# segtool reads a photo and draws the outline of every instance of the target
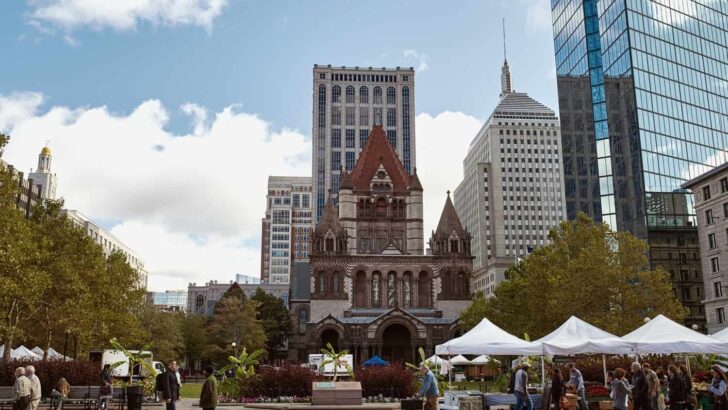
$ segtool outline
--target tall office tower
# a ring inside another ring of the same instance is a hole
[[[649,242],[651,267],[661,266],[672,275],[676,293],[691,311],[685,324],[704,326],[703,291],[693,198],[680,184],[728,160],[728,5],[725,1],[687,0],[619,0],[610,2],[593,0],[551,0],[563,149],[567,214],[572,219],[580,211],[607,223],[614,229],[630,232]]]
[[[268,188],[266,214],[262,221],[261,268],[261,279],[262,283],[279,284],[289,284],[293,263],[308,260],[309,248],[309,235],[312,229],[312,194],[311,177],[270,176],[268,180]]]
[[[468,153],[463,162],[464,178],[455,191],[455,206],[466,229],[472,236],[471,252],[474,257],[473,289],[484,293],[486,297],[492,296],[497,285],[505,279],[505,270],[516,260],[525,256],[532,250],[547,243],[549,230],[560,223],[565,214],[562,171],[560,161],[561,144],[558,118],[553,111],[525,94],[512,91],[510,71],[506,60],[502,69],[500,102],[471,143]]]
[[[48,146],[44,146],[41,151],[38,158],[38,166],[35,172],[31,172],[28,177],[28,178],[33,180],[35,184],[41,186],[41,195],[43,199],[56,199],[57,178],[55,174],[51,173],[51,162],[52,158],[51,151]]]
[[[375,123],[383,126],[390,144],[395,150],[406,171],[411,174],[415,167],[415,119],[414,68],[380,68],[338,67],[313,65],[313,126],[312,130],[313,148],[313,192],[315,200],[315,222],[320,221],[329,190],[335,202],[338,193],[342,168],[350,173]]]

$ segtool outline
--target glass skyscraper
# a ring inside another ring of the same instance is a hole
[[[728,0],[551,0],[562,134],[567,214],[571,220],[580,211],[607,223],[614,229],[628,231],[649,242],[651,266],[661,266],[672,275],[676,294],[690,310],[688,324],[704,325],[703,294],[695,215],[692,196],[680,187],[682,183],[728,160]]]

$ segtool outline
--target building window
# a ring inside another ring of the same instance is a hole
[[[372,303],[373,307],[380,307],[380,290],[381,282],[379,273],[374,273],[372,277]]]
[[[723,209],[725,219],[726,218],[728,218],[728,202],[727,202],[723,204]]]
[[[341,152],[339,151],[332,151],[331,154],[331,169],[332,171],[336,171],[341,169]]]
[[[403,157],[403,165],[408,173],[412,173],[411,166],[410,137],[410,112],[409,89],[406,85],[402,89],[402,131],[403,145],[402,149]]]
[[[712,273],[716,273],[719,272],[720,269],[719,264],[719,259],[718,257],[715,257],[711,258],[711,265]]]
[[[346,107],[346,116],[345,120],[347,126],[352,126],[356,125],[355,118],[355,107]]]
[[[713,212],[712,214],[712,209],[709,209],[705,211],[706,224],[709,225],[713,224],[714,223]]]
[[[332,129],[331,146],[333,148],[340,148],[341,146],[341,129]]]
[[[715,298],[718,298],[723,297],[722,284],[721,282],[714,282],[714,294]]]
[[[355,90],[354,86],[349,85],[351,86],[347,86],[346,91],[346,103],[354,103],[355,101]]]
[[[318,275],[318,289],[319,293],[324,293],[325,291],[325,276],[324,272],[320,272]]]
[[[395,127],[396,125],[396,109],[394,108],[387,108],[387,126],[390,127]]]
[[[326,119],[326,86],[322,84],[319,87],[318,110],[318,124],[319,128],[325,128],[326,124],[325,125]]]
[[[350,172],[352,171],[355,164],[355,153],[350,151],[349,151],[345,153],[345,166],[347,171]]]
[[[714,233],[712,233],[708,235],[709,245],[709,249],[715,249],[716,247],[716,238]]]
[[[359,102],[362,104],[368,104],[369,99],[368,96],[368,88],[365,86],[361,86],[359,90]]]
[[[396,130],[387,130],[387,137],[388,141],[392,148],[396,151],[397,149],[397,139]]]
[[[387,280],[387,291],[388,307],[395,307],[396,303],[396,293],[395,276],[395,272],[389,272]]]
[[[721,307],[716,309],[716,320],[718,324],[722,324],[725,323],[725,317],[724,308]]]
[[[374,94],[373,98],[374,100],[374,104],[382,104],[382,91],[381,87],[377,86],[374,88],[373,94]]]
[[[336,293],[340,292],[340,278],[338,273],[334,273],[333,278],[333,292]]]
[[[682,299],[683,301],[687,301],[691,300],[691,295],[690,288],[683,288],[682,290],[681,288]]]
[[[709,185],[702,188],[703,194],[703,200],[709,200],[711,197],[710,187]]]
[[[203,295],[199,295],[196,297],[195,306],[195,311],[199,313],[203,311],[202,310],[204,306],[204,297]]]
[[[335,85],[332,89],[332,103],[337,103],[341,102],[341,87],[337,85]]]
[[[341,108],[339,107],[332,107],[332,125],[341,125]]]
[[[367,142],[369,131],[365,129],[361,129],[359,132],[360,144],[360,148],[363,148]]]
[[[387,90],[387,104],[392,104],[393,106],[396,102],[396,92],[394,87],[388,87]]]
[[[369,124],[369,112],[368,107],[360,107],[359,110],[359,125],[362,126],[368,126]]]
[[[319,79],[324,80],[326,79],[326,77],[325,73],[319,73]]]
[[[411,308],[411,275],[407,271],[403,276],[403,308]]]
[[[308,320],[308,314],[307,309],[303,308],[299,310],[298,320],[299,328],[299,334],[305,334]]]
[[[355,148],[355,129],[346,129],[346,148]]]
[[[728,192],[728,177],[724,178],[723,177],[720,181],[721,193],[723,193]]]

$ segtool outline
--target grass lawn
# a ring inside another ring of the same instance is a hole
[[[181,398],[199,398],[201,390],[203,383],[183,383],[180,389],[180,394]]]

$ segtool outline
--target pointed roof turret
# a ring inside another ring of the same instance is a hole
[[[353,189],[353,185],[352,181],[351,174],[345,170],[342,170],[340,182],[339,187],[340,190],[347,189],[349,189],[347,190]]]
[[[410,175],[409,183],[408,187],[410,191],[418,191],[422,192],[423,188],[417,174],[417,168],[415,167],[412,175]]]
[[[382,125],[375,125],[370,134],[365,145],[362,150],[351,174],[352,185],[354,189],[367,192],[370,188],[370,183],[377,173],[382,165],[392,182],[394,191],[405,191],[409,184],[410,177],[404,168],[395,151],[389,143]]]
[[[333,204],[333,199],[330,191],[324,209],[322,219],[316,227],[315,234],[320,235],[325,235],[330,230],[337,236],[344,231],[339,219],[337,210]]]
[[[467,231],[463,227],[456,210],[450,198],[450,191],[448,191],[446,202],[441,215],[435,234],[438,237],[448,237],[454,230],[460,238],[464,238],[468,237]]]

